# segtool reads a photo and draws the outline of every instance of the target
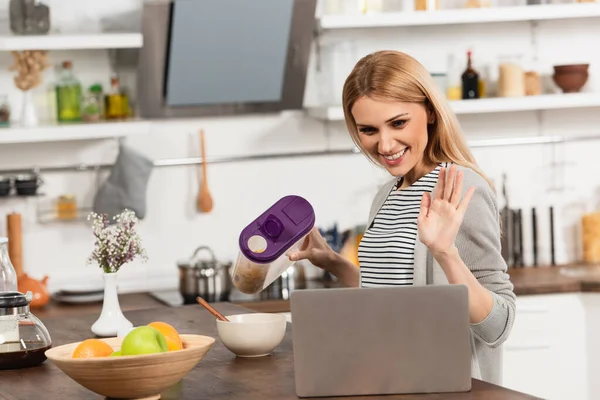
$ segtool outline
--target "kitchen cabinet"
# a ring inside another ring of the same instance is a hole
[[[592,385],[589,355],[594,353],[590,351],[593,345],[600,348],[590,333],[600,333],[600,314],[593,312],[592,305],[600,311],[600,293],[566,293],[558,294],[517,296],[517,312],[512,332],[503,347],[503,386],[549,400],[560,399],[583,400],[600,398],[600,391]]]

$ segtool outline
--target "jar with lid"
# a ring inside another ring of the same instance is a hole
[[[0,292],[17,291],[17,275],[14,267],[10,259],[8,249],[8,237],[0,237]]]
[[[0,331],[3,337],[3,341],[0,345],[0,370],[26,368],[39,365],[46,361],[45,351],[52,346],[50,335],[43,323],[34,315],[30,311],[29,305],[33,296],[30,291],[26,295],[17,291],[0,292]]]
[[[238,290],[245,294],[256,294],[262,291],[282,275],[293,263],[289,258],[290,253],[298,251],[303,244],[306,237],[314,227],[315,215],[312,205],[306,200],[299,196],[291,195],[283,197],[260,215],[242,230],[238,242],[240,249],[233,273],[233,283]]]
[[[519,55],[507,55],[499,57],[499,73],[497,89],[499,97],[520,97],[525,96],[525,76],[522,64],[522,57]]]

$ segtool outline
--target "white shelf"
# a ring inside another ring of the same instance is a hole
[[[7,127],[0,127],[0,144],[19,143],[46,142],[83,140],[96,140],[146,134],[150,132],[150,122],[137,120],[130,121],[87,123],[59,124],[45,125],[28,128],[15,126]]]
[[[0,51],[46,50],[73,50],[96,49],[109,49],[140,48],[143,44],[143,35],[139,33],[87,33],[85,34],[56,34],[25,36],[8,34],[6,35],[0,35]]]
[[[515,98],[494,98],[484,99],[451,101],[450,104],[454,112],[459,115],[509,112],[563,109],[593,107],[600,107],[600,93],[574,93],[572,94],[561,94],[530,96]],[[324,107],[320,108],[311,108],[307,110],[309,116],[316,119],[331,121],[339,121],[344,119],[343,111],[341,107]]]
[[[546,20],[600,17],[600,4],[588,3],[572,4],[537,5],[514,7],[500,7],[473,9],[456,9],[433,11],[396,12],[360,15],[327,15],[320,18],[319,23],[322,30],[365,28],[438,25],[490,23],[495,22],[532,21]]]

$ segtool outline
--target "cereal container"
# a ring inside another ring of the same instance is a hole
[[[288,255],[292,252],[299,250],[303,243],[304,239],[313,228],[315,223],[315,216],[313,208],[309,202],[300,196],[291,195],[283,197],[243,229],[239,237],[239,245],[240,251],[232,274],[233,282],[237,289],[246,294],[255,294],[265,289],[287,269],[292,265]]]

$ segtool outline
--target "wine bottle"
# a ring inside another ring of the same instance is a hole
[[[466,70],[463,73],[461,77],[462,79],[462,99],[476,99],[480,98],[479,87],[479,75],[472,65],[472,52],[469,50],[467,54],[468,58]]]

